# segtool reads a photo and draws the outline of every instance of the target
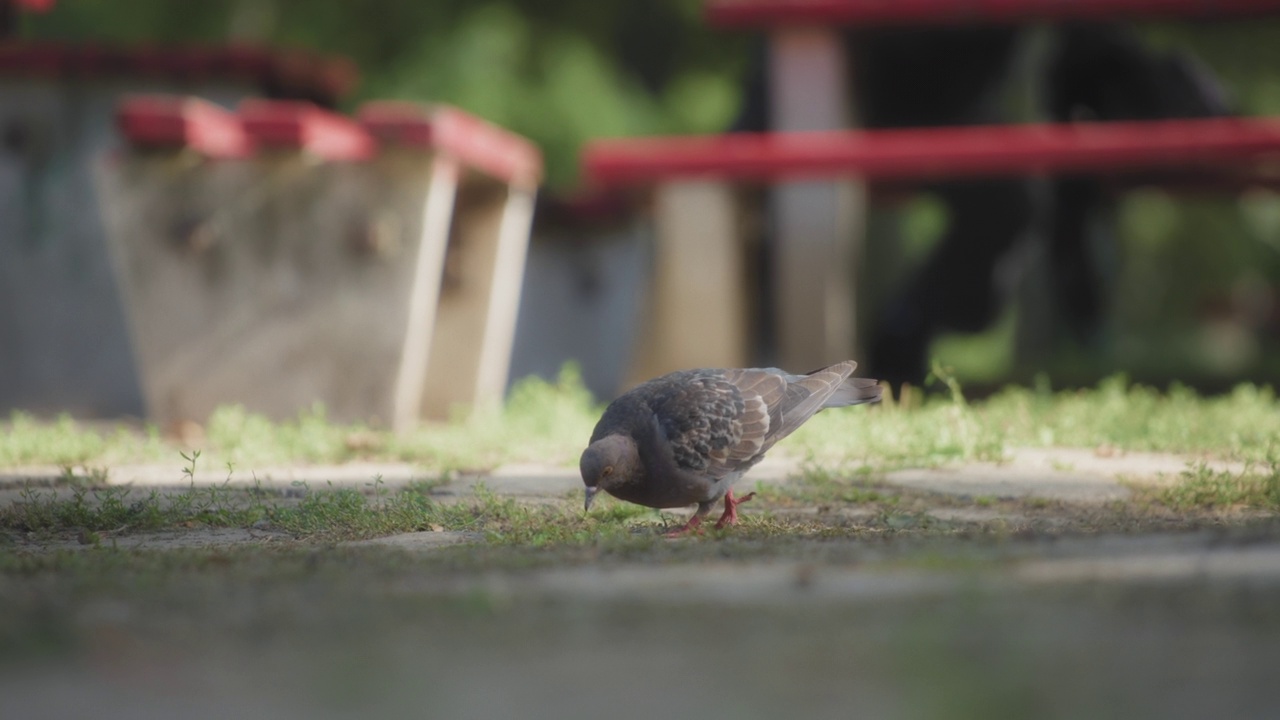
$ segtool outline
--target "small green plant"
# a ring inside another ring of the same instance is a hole
[[[0,510],[0,527],[28,532],[83,531],[95,532],[100,531],[116,532],[157,529],[170,523],[158,493],[154,491],[135,500],[129,489],[118,487],[89,488],[81,485],[72,486],[70,498],[60,497],[56,491],[25,487],[19,494],[20,500]]]
[[[1251,463],[1239,472],[1223,469],[1214,469],[1203,461],[1191,464],[1181,473],[1179,482],[1158,492],[1158,499],[1177,509],[1184,510],[1196,508],[1209,509],[1222,509],[1243,508],[1261,510],[1280,511],[1280,458],[1273,457],[1268,461],[1266,471],[1256,471]]]
[[[180,456],[188,463],[183,467],[182,472],[183,476],[187,479],[190,484],[194,485],[195,477],[196,465],[201,453],[200,449],[193,449],[190,454],[182,451],[179,452]]]
[[[951,367],[943,367],[938,361],[934,360],[929,374],[926,378],[925,383],[927,385],[935,381],[942,383],[948,389],[951,401],[955,405],[962,407],[968,405],[960,384]]]

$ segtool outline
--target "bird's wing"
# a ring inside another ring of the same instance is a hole
[[[787,436],[825,406],[867,401],[871,396],[859,386],[851,387],[844,384],[857,365],[849,360],[806,375],[792,375],[774,368],[690,371],[674,374],[646,388],[647,401],[657,420],[658,430],[671,447],[677,467],[717,479],[748,470],[778,441]],[[845,399],[840,392],[852,395]]]
[[[847,361],[804,375],[792,375],[776,369],[750,369],[730,371],[727,375],[735,385],[753,387],[763,383],[762,376],[773,378],[782,384],[781,390],[762,396],[767,403],[771,421],[768,434],[762,441],[764,451],[791,433],[826,405],[831,398],[839,391],[856,366],[853,362]]]
[[[742,432],[738,442],[728,449],[724,462],[727,472],[744,471],[754,465],[773,444],[777,426],[784,419],[781,413],[775,411],[785,397],[788,385],[785,374],[755,369],[737,369],[725,371],[723,379],[738,390],[743,399],[743,409],[738,419]]]
[[[745,377],[740,374],[748,371],[728,371],[704,371],[686,376],[650,400],[662,432],[671,446],[678,467],[718,479],[748,470],[767,448],[775,419],[769,411],[786,390],[786,379],[767,373]]]

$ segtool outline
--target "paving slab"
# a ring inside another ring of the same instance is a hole
[[[419,532],[404,533],[365,540],[348,542],[342,544],[354,547],[387,547],[413,551],[430,550],[461,544],[480,541],[484,536],[480,533],[455,531],[423,531]]]
[[[908,469],[887,473],[883,479],[891,485],[964,497],[988,497],[1004,499],[1036,498],[1078,503],[1102,503],[1127,499],[1132,493],[1131,484],[1167,484],[1176,481],[1189,465],[1203,461],[1195,458],[1168,454],[1120,452],[1106,448],[1093,450],[1076,448],[1017,448],[1009,452],[1003,463],[986,462],[930,468]],[[1244,464],[1203,460],[1211,469],[1244,472]]]
[[[753,606],[770,605],[790,606],[798,602],[838,602],[906,599],[952,594],[978,580],[991,587],[1029,587],[1100,582],[1130,584],[1242,581],[1280,585],[1280,543],[1272,542],[1260,545],[1214,547],[1186,542],[1186,538],[1160,536],[1119,542],[1109,539],[1095,539],[1078,544],[1064,557],[1026,557],[981,567],[961,562],[953,569],[942,564],[926,569],[885,565],[829,564],[799,560],[769,560],[750,562],[708,562],[692,564],[599,564],[544,569],[518,575],[480,575],[452,585],[430,584],[405,588],[416,593],[462,593],[479,590],[498,598],[555,597],[597,601],[614,600]]]
[[[522,464],[504,466],[487,473],[463,474],[434,490],[439,494],[460,495],[470,495],[480,486],[498,495],[529,498],[563,498],[574,492],[581,491],[582,482],[575,469],[541,465]]]
[[[1127,499],[1132,491],[1113,478],[1086,473],[983,463],[953,467],[905,470],[888,473],[884,479],[890,485],[969,498],[986,497],[1001,499],[1020,498],[1038,498],[1071,502],[1099,503]]]
[[[1280,582],[1280,543],[1261,546],[1149,552],[1113,557],[1103,555],[1090,557],[1028,561],[1017,567],[1012,575],[1019,580],[1031,583],[1132,582],[1164,582],[1188,580],[1222,581],[1227,580],[1264,580],[1273,583]]]
[[[1008,452],[1008,464],[1029,469],[1051,469],[1064,472],[1145,482],[1175,482],[1188,467],[1202,462],[1213,470],[1240,473],[1246,470],[1244,463],[1205,459],[1178,454],[1122,451],[1108,446],[1097,448],[1015,448]]]
[[[926,514],[932,517],[946,522],[969,523],[987,523],[1001,521],[1008,523],[1022,523],[1030,521],[1028,517],[1019,513],[1012,513],[1001,509],[989,507],[939,507],[928,510]]]

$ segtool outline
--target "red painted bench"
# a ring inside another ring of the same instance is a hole
[[[536,185],[542,173],[541,153],[530,141],[450,106],[425,107],[417,104],[381,101],[366,103],[353,118],[326,111],[306,102],[252,100],[242,103],[235,113],[201,99],[181,96],[135,96],[124,99],[117,110],[117,124],[123,136],[135,147],[168,148],[184,147],[211,158],[238,158],[251,156],[260,149],[276,148],[302,151],[326,160],[370,160],[383,147],[404,147],[444,153],[471,168],[511,184]]]
[[[962,176],[1018,175],[1063,172],[1139,176],[1153,172],[1199,170],[1280,180],[1280,119],[1223,119],[1103,124],[1043,125],[866,131],[848,130],[849,80],[841,27],[931,26],[1179,18],[1232,18],[1280,14],[1280,0],[708,0],[704,17],[713,26],[769,32],[771,134],[597,140],[583,148],[584,174],[599,187],[653,186],[658,252],[650,334],[634,375],[643,377],[686,365],[732,365],[748,361],[742,250],[737,239],[740,217],[729,182],[772,182],[773,224],[780,239],[774,251],[779,364],[795,368],[815,367],[853,352],[853,275],[861,239],[865,179],[912,182]]]
[[[121,272],[149,418],[161,424],[201,419],[221,404],[237,403],[274,417],[293,417],[319,399],[332,417],[346,421],[380,421],[400,430],[425,417],[446,417],[455,405],[491,404],[501,399],[506,386],[534,197],[543,167],[538,149],[527,140],[452,107],[369,102],[352,118],[304,102],[246,100],[233,112],[194,97],[141,96],[124,99],[115,118],[128,147],[108,163],[100,185],[111,244]]]
[[[1280,163],[1280,118],[1218,118],[1143,122],[1086,123],[863,131],[855,130],[600,140],[585,146],[582,163],[589,180],[606,185],[645,184],[680,179],[707,178],[752,181],[816,179],[856,176],[869,179],[914,180],[970,176],[1021,175],[1044,173],[1124,173],[1163,168],[1246,167]]]

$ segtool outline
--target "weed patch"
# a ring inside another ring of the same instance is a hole
[[[1244,509],[1280,512],[1280,459],[1272,459],[1265,470],[1255,470],[1255,465],[1249,464],[1240,472],[1213,469],[1203,462],[1192,465],[1182,472],[1179,481],[1174,485],[1150,491],[1158,501],[1178,510],[1201,509]]]

